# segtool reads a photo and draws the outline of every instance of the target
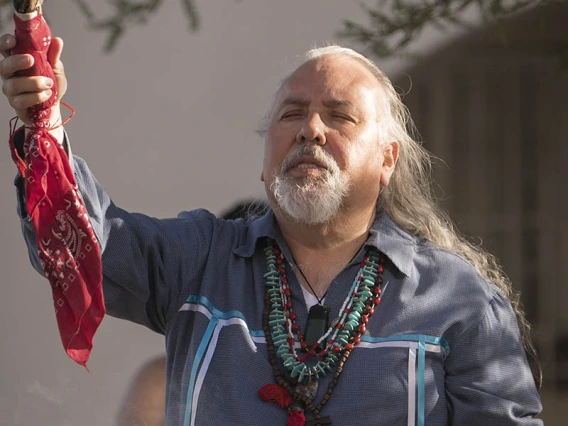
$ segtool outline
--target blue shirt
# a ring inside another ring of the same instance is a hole
[[[286,425],[287,413],[275,404],[259,400],[258,388],[274,381],[262,327],[266,264],[264,249],[267,236],[276,240],[289,263],[292,259],[272,212],[248,220],[225,221],[204,210],[187,211],[172,219],[158,219],[119,209],[94,178],[84,161],[75,156],[73,165],[78,184],[102,249],[105,300],[108,314],[142,324],[166,336],[167,370],[166,425],[190,425]],[[485,280],[471,265],[456,255],[406,233],[385,214],[378,214],[365,243],[386,254],[383,300],[370,320],[365,334],[346,362],[338,383],[321,415],[331,416],[334,425],[481,425],[485,426],[542,425],[542,421],[532,418],[542,410],[540,400],[521,343],[516,319],[509,303],[495,285]],[[335,319],[358,271],[365,251],[364,247],[333,281],[325,298]],[[298,323],[303,327],[307,318],[307,310],[299,282],[287,262],[286,266]],[[20,202],[21,223],[32,263],[41,273],[33,230]],[[332,374],[321,379],[315,403],[323,397]]]

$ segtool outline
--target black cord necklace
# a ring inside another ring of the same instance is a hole
[[[299,265],[297,264],[294,258],[293,258],[296,267],[308,285],[313,294],[316,298],[319,305],[322,305],[322,300],[326,297],[328,290],[326,290],[326,291],[321,298],[318,297],[315,291],[311,285],[305,274],[303,272]]]
[[[304,340],[309,348],[313,347],[329,328],[329,318],[330,308],[322,303],[328,293],[329,287],[320,299],[292,254],[292,259],[296,268],[297,268],[315,297],[318,303],[309,308],[307,323],[304,329]],[[322,341],[315,351],[318,353],[325,348],[325,342]],[[353,261],[365,243],[364,243],[354,254],[347,264],[348,265]]]
[[[327,296],[328,289],[320,299],[318,296],[306,276],[293,257],[295,265],[308,285],[313,294],[317,298],[318,303],[310,307],[307,322],[304,331],[304,340],[309,348],[311,348],[327,330],[329,326],[329,316],[330,308],[327,306],[322,304],[323,299]],[[315,351],[318,353],[325,347],[325,342],[322,341]]]

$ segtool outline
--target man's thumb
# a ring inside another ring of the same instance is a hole
[[[63,39],[56,37],[51,40],[50,46],[47,55],[48,60],[52,67],[55,69],[60,66],[61,66],[60,59],[63,48]]]

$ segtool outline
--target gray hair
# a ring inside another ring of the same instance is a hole
[[[383,130],[381,143],[396,141],[399,146],[399,154],[396,166],[388,186],[382,188],[377,203],[377,211],[387,213],[402,228],[412,235],[428,240],[442,248],[454,253],[463,258],[479,271],[484,278],[494,283],[511,303],[519,325],[523,345],[528,354],[535,362],[534,378],[540,387],[542,376],[535,349],[530,338],[530,325],[526,319],[520,302],[520,298],[495,257],[478,246],[471,243],[456,229],[447,212],[440,207],[434,192],[432,173],[434,157],[417,140],[418,133],[408,110],[389,78],[373,61],[351,49],[334,45],[312,49],[305,53],[298,67],[310,61],[327,56],[340,56],[350,58],[358,62],[373,74],[382,89],[381,99],[377,100],[383,105],[383,114],[378,121]]]

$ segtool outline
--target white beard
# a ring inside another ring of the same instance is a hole
[[[340,170],[333,157],[320,148],[304,145],[288,157],[283,163],[280,175],[275,177],[271,187],[278,206],[296,222],[308,225],[315,225],[327,223],[337,215],[348,192],[349,186],[348,180],[341,176]],[[290,165],[296,158],[303,155],[310,155],[327,168],[320,176],[314,177],[294,178],[286,175]]]

